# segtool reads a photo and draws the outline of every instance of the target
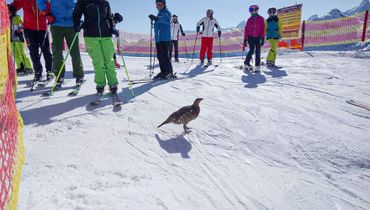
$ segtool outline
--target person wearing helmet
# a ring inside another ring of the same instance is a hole
[[[206,13],[207,16],[201,19],[197,24],[197,33],[203,34],[202,35],[200,57],[201,65],[205,64],[204,63],[205,54],[207,51],[208,65],[212,65],[212,61],[213,53],[212,55],[213,45],[213,38],[214,34],[213,34],[215,26],[218,30],[218,36],[220,39],[221,35],[221,27],[217,20],[213,17],[214,12],[210,9],[208,9]],[[200,30],[200,26],[203,26],[203,30],[201,33]]]
[[[163,79],[172,79],[177,76],[173,74],[173,70],[169,53],[169,49],[171,45],[171,20],[172,14],[168,9],[166,5],[166,0],[156,0],[156,7],[158,11],[157,17],[153,14],[149,15],[150,20],[154,23],[154,30],[155,38],[157,53],[157,58],[159,62],[160,68],[160,72],[153,78],[154,80]]]
[[[23,75],[24,74],[32,73],[33,70],[31,64],[30,60],[27,56],[25,52],[24,45],[25,40],[24,39],[24,30],[22,18],[18,15],[17,16],[17,12],[15,8],[8,5],[10,22],[11,24],[10,32],[11,36],[10,36],[12,52],[14,56],[17,69],[16,68],[17,74]]]
[[[172,43],[170,47],[169,54],[170,52],[170,58],[172,58],[172,50],[174,47],[175,51],[175,62],[179,62],[178,55],[179,52],[178,47],[178,43],[180,32],[182,36],[185,36],[185,34],[181,25],[178,21],[178,16],[174,15],[173,15],[172,19],[171,28]]]
[[[266,65],[270,68],[276,67],[275,64],[277,53],[277,48],[279,40],[282,38],[282,30],[281,23],[277,15],[277,11],[276,8],[269,8],[268,11],[269,17],[266,21],[266,35],[267,39],[271,46],[269,53],[268,53]]]
[[[251,17],[247,20],[247,22],[245,26],[244,43],[245,46],[249,46],[249,51],[244,62],[244,68],[247,70],[251,70],[254,68],[249,64],[255,51],[256,54],[255,57],[255,64],[256,68],[255,71],[260,71],[261,57],[261,48],[264,44],[265,30],[265,22],[263,17],[258,14],[259,8],[257,5],[254,5],[250,6],[249,11],[251,13]]]

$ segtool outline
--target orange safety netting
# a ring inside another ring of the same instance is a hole
[[[0,0],[0,209],[17,209],[18,194],[24,160],[24,151],[23,136],[22,132],[23,128],[23,123],[16,106],[14,92],[15,92],[16,78],[15,69],[11,54],[10,45],[9,17],[5,0]]]

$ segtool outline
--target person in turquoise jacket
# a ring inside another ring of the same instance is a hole
[[[169,53],[169,49],[171,45],[171,22],[172,16],[171,12],[167,9],[165,0],[156,0],[156,7],[158,10],[157,16],[152,14],[148,16],[154,24],[154,30],[156,45],[157,52],[157,56],[161,71],[152,79],[170,79],[176,77],[173,74],[173,70],[171,62],[170,54]]]
[[[277,11],[276,8],[272,8],[268,9],[269,18],[266,21],[266,25],[265,23],[266,29],[266,35],[267,39],[270,44],[271,47],[267,57],[266,65],[271,68],[276,67],[275,65],[277,54],[277,48],[279,40],[281,40],[282,36],[282,30],[281,23],[277,15]]]
[[[61,67],[63,64],[63,43],[65,38],[69,49],[71,49],[70,55],[72,59],[73,73],[73,77],[76,78],[76,85],[82,84],[84,76],[83,67],[79,47],[79,42],[78,35],[75,41],[74,46],[71,46],[74,38],[76,34],[73,27],[73,13],[75,5],[76,0],[37,0],[37,4],[40,9],[47,19],[49,24],[53,24],[50,29],[52,34],[53,45],[52,43],[53,61],[53,71],[54,75],[58,75]],[[63,84],[65,73],[65,66],[64,66],[56,85],[60,86]],[[51,5],[51,10],[48,10],[46,6],[49,1]]]

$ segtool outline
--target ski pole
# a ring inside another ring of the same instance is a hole
[[[70,47],[69,48],[66,56],[63,61],[62,65],[59,70],[58,74],[51,89],[49,93],[51,95],[53,94],[58,81],[60,77],[62,71],[65,65],[66,61],[68,58],[72,49],[74,46],[74,45],[79,33],[77,31],[74,37]]]
[[[38,59],[41,59],[42,53],[43,55],[43,51],[42,49],[43,49],[46,42],[46,40],[48,36],[48,32],[50,28],[50,26],[49,24],[45,33],[43,41],[41,46],[41,51],[38,57]],[[34,73],[34,77],[31,84],[31,88],[30,91],[33,92],[34,88],[34,86],[36,78],[36,70]]]
[[[135,98],[135,94],[132,88],[132,85],[128,70],[128,69],[125,62],[123,55],[123,51],[121,54],[120,49],[120,41],[119,37],[115,37],[117,38],[117,51],[118,53],[121,57],[124,67],[128,82],[129,86],[129,88],[133,97]]]
[[[152,75],[152,67],[153,51],[152,49],[153,45],[152,41],[153,35],[153,21],[151,21],[150,30],[150,41],[149,39],[150,45],[150,60],[149,71],[150,71],[149,76],[151,79]],[[154,69],[154,66],[153,67]]]
[[[219,51],[220,55],[220,61],[222,64],[222,51],[221,47],[222,47],[221,41],[221,37],[219,37],[219,46],[220,50],[219,48],[220,52]]]
[[[193,63],[193,61],[195,54],[195,50],[198,37],[198,33],[197,32],[194,45],[193,50],[191,63]]]
[[[186,41],[184,38],[184,44],[187,58],[187,63],[189,60],[189,58],[187,48]]]

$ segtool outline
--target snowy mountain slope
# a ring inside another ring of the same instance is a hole
[[[174,68],[180,76],[190,77],[182,80],[152,84],[138,84],[133,87],[137,98],[132,99],[125,82],[120,83],[120,95],[125,103],[121,110],[114,110],[108,95],[99,108],[92,108],[86,105],[93,98],[94,88],[91,60],[83,54],[87,81],[81,90],[81,94],[74,98],[66,96],[74,81],[66,81],[65,89],[48,98],[39,97],[40,91],[30,94],[23,84],[31,77],[21,77],[17,99],[25,124],[26,161],[20,192],[19,209],[240,209],[369,209],[370,179],[370,111],[345,103],[348,98],[369,105],[370,72],[368,68],[369,54],[359,56],[353,53],[313,53],[313,58],[306,53],[293,53],[281,54],[277,63],[285,68],[278,71],[266,71],[259,75],[245,74],[232,66],[241,65],[241,58],[228,58],[216,68],[202,69],[188,63],[175,63]],[[167,125],[159,129],[155,128],[171,113],[180,107],[191,104],[196,97],[203,97],[200,117],[188,125],[194,129],[188,136],[183,134],[182,125]],[[144,78],[148,75],[147,66],[149,58],[126,58],[132,79]],[[118,70],[119,77],[124,78],[123,70]],[[69,61],[67,68],[72,69]]]
[[[361,4],[357,6],[344,12],[338,9],[332,9],[329,13],[325,15],[320,17],[317,15],[313,15],[308,18],[308,20],[312,21],[325,20],[329,20],[347,16],[351,16],[358,13],[363,12],[370,9],[370,1],[368,0],[364,0],[360,3]]]

